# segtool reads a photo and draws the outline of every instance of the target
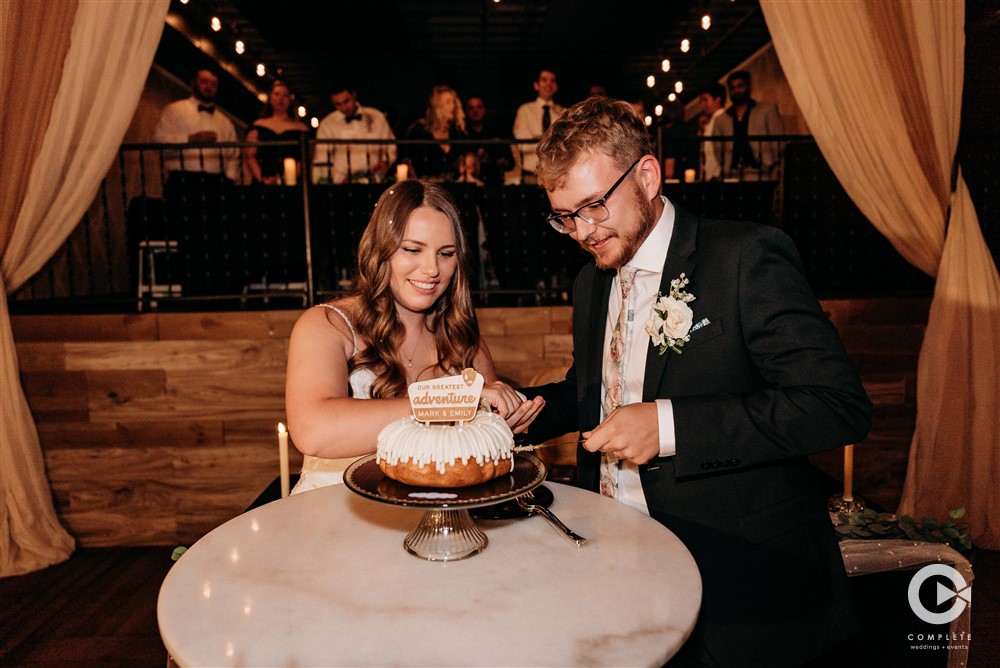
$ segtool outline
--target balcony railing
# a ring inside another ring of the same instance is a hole
[[[418,176],[428,172],[437,141],[303,141],[262,143],[257,147],[294,156],[299,164],[291,186],[279,171],[274,185],[251,184],[243,150],[252,144],[174,145],[124,144],[89,210],[64,246],[37,275],[10,298],[12,311],[133,311],[151,308],[200,309],[299,307],[322,301],[351,288],[358,242],[379,195],[396,177],[396,163]],[[773,225],[784,229],[798,245],[808,277],[819,295],[929,290],[929,280],[902,260],[849,201],[809,136],[750,137],[759,159],[775,156],[773,169],[744,169],[705,181],[705,155],[724,139],[675,139],[660,134],[656,145],[666,172],[662,192],[676,204],[699,216]],[[544,191],[520,176],[521,151],[531,142],[466,140],[448,142],[455,157],[477,149],[510,151],[511,170],[504,164],[474,181],[459,179],[457,169],[435,177],[456,197],[474,253],[471,271],[475,299],[485,306],[569,303],[573,277],[590,256],[543,222],[550,208]],[[328,164],[313,164],[313,156],[327,147],[349,154],[353,147],[377,156],[395,148],[397,161],[384,170],[353,162],[340,183]],[[186,169],[216,168],[220,154],[235,162],[235,181],[199,171],[168,171],[172,161]]]

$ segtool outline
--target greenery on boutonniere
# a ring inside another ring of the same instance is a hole
[[[877,540],[894,539],[909,539],[915,541],[946,544],[962,554],[972,551],[972,543],[967,524],[954,522],[965,515],[965,507],[953,509],[948,513],[952,521],[941,521],[930,518],[923,518],[916,520],[910,516],[876,512],[871,509],[848,514],[838,513],[838,523],[835,528],[840,540],[853,539]]]

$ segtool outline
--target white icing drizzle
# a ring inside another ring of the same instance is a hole
[[[448,466],[459,460],[465,465],[472,458],[480,465],[492,460],[495,465],[504,459],[513,459],[513,435],[505,421],[495,414],[480,410],[472,420],[456,426],[445,424],[423,424],[411,416],[394,421],[385,427],[379,434],[376,455],[376,462],[386,461],[391,465],[408,461],[420,468],[432,462],[442,475]]]

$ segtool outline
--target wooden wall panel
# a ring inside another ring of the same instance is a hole
[[[57,510],[67,529],[85,546],[188,544],[245,509],[278,474],[276,423],[285,422],[284,379],[289,334],[301,311],[222,313],[151,313],[139,315],[16,316],[12,318],[24,389],[36,420]],[[875,428],[854,454],[861,467],[870,461],[871,473],[855,473],[859,491],[867,483],[901,485],[915,417],[915,371],[929,300],[834,300],[822,303],[845,342],[876,405]],[[478,319],[501,376],[520,384],[572,362],[571,307],[480,309]],[[819,467],[839,477],[839,451],[817,458]],[[558,450],[559,464],[572,464],[573,446]],[[301,465],[301,455],[291,447],[291,470]]]

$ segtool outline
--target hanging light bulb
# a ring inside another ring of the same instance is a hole
[[[655,78],[653,75],[649,75],[646,80],[646,83],[647,87],[652,88],[655,86]]]
[[[240,55],[244,54],[245,50],[245,43],[241,40],[237,40],[235,43],[235,49],[236,53]]]
[[[710,15],[706,14],[701,18],[701,28],[706,31],[710,29],[711,25],[711,19]]]
[[[182,5],[186,5],[188,4],[190,0],[180,0],[180,2]]]
[[[264,64],[259,62],[256,66],[256,71],[257,75],[261,77],[265,76],[266,72],[266,69]]]
[[[218,17],[212,16],[210,24],[212,30],[216,32],[220,31],[222,27],[221,21]]]
[[[312,117],[310,120],[310,126],[314,128],[318,128],[319,124],[319,120],[318,117]]]
[[[683,90],[683,84],[681,81],[677,81],[674,86],[674,89],[677,94],[680,94]]]
[[[669,72],[671,67],[671,63],[670,63],[669,59],[664,59],[661,64],[661,68],[664,73]]]
[[[644,122],[647,127],[652,125],[652,121],[653,121],[652,117],[648,115],[647,114],[644,118]]]
[[[300,105],[297,109],[297,114],[300,118],[304,118],[307,114],[307,111],[305,107]]]
[[[671,92],[667,97],[667,99],[671,102],[672,102],[676,101],[677,97],[675,93]]]
[[[661,104],[657,104],[654,108],[654,113],[657,117],[662,116],[663,112],[663,105]]]
[[[690,40],[686,38],[681,41],[680,50],[684,53],[689,52],[690,48]]]

